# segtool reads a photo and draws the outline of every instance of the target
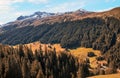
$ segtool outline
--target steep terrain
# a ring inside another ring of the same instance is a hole
[[[45,44],[58,44],[67,50],[68,49],[75,49],[79,47],[81,47],[92,48],[96,50],[100,50],[103,58],[107,61],[108,65],[107,66],[111,68],[113,68],[109,71],[116,72],[112,69],[120,69],[120,57],[119,59],[120,53],[120,7],[107,11],[103,12],[93,12],[83,11],[79,10],[74,12],[69,12],[58,15],[48,16],[43,18],[37,19],[39,18],[33,19],[26,19],[32,16],[26,17],[25,15],[25,18],[23,17],[13,22],[10,22],[0,29],[0,43],[5,44],[14,45],[21,44],[25,44],[33,42],[38,41]],[[103,71],[102,71],[93,74],[103,73],[105,72]],[[98,69],[94,70],[97,71],[97,70]]]

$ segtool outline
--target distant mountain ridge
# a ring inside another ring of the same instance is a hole
[[[32,14],[33,15],[23,16],[19,16],[15,21],[7,23],[7,24],[2,25],[4,31],[4,26],[6,30],[7,27],[8,28],[13,28],[13,26],[18,28],[28,26],[37,26],[43,24],[53,24],[57,22],[61,23],[62,22],[71,21],[80,20],[86,18],[101,17],[101,18],[110,17],[112,16],[118,19],[120,19],[120,14],[119,16],[120,12],[120,7],[118,7],[111,10],[102,12],[95,12],[87,11],[83,9],[81,9],[74,11],[62,13],[55,13],[39,12],[39,11]]]
[[[34,14],[27,16],[20,16],[15,20],[19,20],[32,19],[40,19],[52,16],[56,16],[64,14],[78,13],[82,14],[87,13],[88,13],[90,12],[83,9],[77,9],[79,10],[69,12],[59,13],[53,13],[45,12],[41,12],[39,11],[34,13]]]
[[[80,10],[75,11],[60,13],[53,13],[43,12],[39,12],[39,11],[32,14],[33,15],[23,16],[19,16],[15,21],[11,22],[8,23],[3,25],[2,27],[13,26],[19,27],[32,26],[36,26],[42,24],[47,24],[45,23],[50,24],[52,24],[56,22],[70,21],[71,19],[71,21],[75,19],[73,18],[77,19],[76,15],[77,16],[82,16],[90,13],[92,13],[83,9],[78,9]]]
[[[55,13],[40,12],[38,11],[39,12],[35,12],[34,14],[27,16],[21,16],[17,18],[17,20],[21,20],[30,19],[39,19],[51,16],[59,15]]]

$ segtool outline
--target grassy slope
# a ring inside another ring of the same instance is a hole
[[[86,78],[120,78],[120,73],[116,74],[112,74],[108,75],[101,75],[89,77]]]
[[[101,56],[101,52],[98,50],[93,50],[92,48],[88,48],[80,47],[79,48],[70,50],[71,54],[77,57],[82,60],[86,60],[84,59],[89,58],[90,64],[91,67],[94,68],[98,66],[96,63],[97,62],[96,57],[99,56]],[[93,53],[97,56],[92,57],[87,57],[88,52],[95,52]]]
[[[79,58],[83,57],[81,58],[86,58],[89,51],[90,52],[94,52],[96,54],[94,55],[100,56],[101,54],[99,50],[93,50],[92,48],[88,48],[80,47],[79,48],[70,50],[71,53],[77,57],[81,57]]]

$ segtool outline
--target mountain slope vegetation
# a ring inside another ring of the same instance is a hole
[[[89,75],[86,62],[80,62],[78,59],[71,55],[64,52],[57,54],[55,50],[53,51],[48,51],[46,47],[44,52],[42,49],[40,49],[35,51],[35,54],[33,54],[32,50],[26,46],[19,45],[19,48],[15,48],[8,46],[0,45],[0,78],[67,78],[65,77],[74,78],[84,78]]]
[[[60,43],[61,46],[65,48],[76,48],[80,46],[82,47],[91,48],[98,50],[101,50],[102,54],[107,53],[107,54],[111,59],[112,61],[112,56],[115,60],[116,57],[118,59],[113,61],[117,63],[116,65],[115,63],[115,67],[120,67],[120,66],[118,63],[119,59],[120,60],[117,54],[116,53],[120,54],[119,53],[120,51],[119,51],[120,39],[119,41],[120,35],[120,20],[117,19],[113,17],[106,17],[105,19],[97,18],[88,18],[81,20],[69,22],[58,23],[52,24],[54,25],[44,24],[39,26],[33,27],[35,26],[29,26],[20,28],[12,29],[1,34],[0,35],[0,42],[4,44],[16,45],[17,44],[23,44],[32,42],[39,41],[43,43],[49,43],[53,44],[56,43]],[[110,53],[115,53],[113,57]],[[109,50],[109,54],[108,53]]]
[[[41,20],[26,20],[21,22],[19,21],[12,22],[7,25],[9,26],[5,26],[1,28],[0,29],[0,43],[5,44],[14,45],[21,44],[25,44],[34,42],[38,41],[45,44],[60,44],[62,48],[65,48],[66,50],[73,49],[80,47],[92,48],[96,50],[100,50],[102,55],[103,56],[96,59],[100,60],[104,58],[107,62],[108,63],[106,67],[112,68],[104,71],[100,66],[98,69],[95,69],[95,72],[91,74],[90,72],[89,75],[94,75],[110,73],[110,74],[116,72],[117,69],[120,69],[120,44],[120,8],[116,8],[109,11],[97,13],[93,13],[82,15],[78,15],[75,13],[69,13],[58,16],[47,18],[45,18]],[[56,77],[53,72],[54,70],[54,68],[49,70],[49,66],[48,65],[48,70],[43,67],[42,75],[43,73],[45,77],[49,75],[49,77],[53,76]],[[9,51],[11,51],[10,53],[13,58],[12,59],[14,59],[14,56],[19,56],[19,53],[18,55],[14,55],[13,51],[18,51],[12,48],[9,48],[7,53],[6,57],[4,57],[7,61],[11,59],[11,58],[7,58],[9,54]],[[65,68],[64,66],[68,65],[65,69],[68,73],[67,72],[68,77],[73,77],[71,76],[73,75],[69,74],[70,72],[76,77],[76,75],[73,71],[72,73],[71,70],[67,69],[69,66],[67,62],[62,66]],[[50,62],[50,65],[52,65],[52,63],[50,60],[53,58],[52,56],[54,56],[58,58],[57,55],[53,55],[48,53],[48,56],[46,53],[45,57],[49,57],[50,54],[51,56],[51,58],[51,59],[47,58]],[[62,72],[59,76],[59,77],[63,77],[64,73],[63,70],[59,70]],[[34,57],[34,55],[33,55],[29,57],[27,56],[27,60],[29,60],[31,62],[31,57]],[[4,64],[4,60],[1,66],[4,68],[5,62]],[[4,49],[4,48],[0,50],[2,53]],[[31,48],[30,50],[27,49],[28,52],[31,52]],[[25,60],[26,58],[26,56],[22,58]],[[42,60],[45,64],[47,62],[43,60]],[[63,53],[63,57],[69,55],[64,55]],[[82,68],[82,72],[86,72],[83,70]],[[32,62],[34,61],[33,58],[32,58]],[[61,61],[60,59],[56,61]],[[5,73],[3,70],[2,73]],[[17,61],[20,61],[20,59],[18,58],[19,60]],[[66,61],[70,61],[68,60],[70,59],[66,60]],[[37,23],[37,24],[34,23],[38,22]],[[66,58],[65,58],[63,59],[68,59]],[[75,59],[71,60],[74,61],[74,60]],[[12,63],[9,64],[12,65]],[[29,64],[31,65],[33,63]],[[76,69],[75,72],[77,72]],[[47,72],[47,73],[44,72],[48,71]],[[7,74],[3,75],[6,76],[6,75]],[[91,57],[91,52],[90,55]],[[7,68],[6,71],[8,70]],[[52,73],[51,71],[52,69]]]
[[[69,48],[75,48],[80,46],[85,47],[92,47],[92,48],[100,50],[104,52],[108,50],[117,43],[119,43],[119,39],[120,29],[120,21],[118,19],[111,17],[109,17],[105,19],[97,18],[87,18],[83,20],[81,20],[70,22],[56,23],[52,25],[44,24],[36,27],[30,26],[14,29],[12,29],[3,33],[4,34],[0,34],[0,42],[4,44],[8,44],[13,45],[20,44],[31,43],[29,42],[39,41],[43,43],[49,43],[53,44],[56,43],[60,43],[62,47]]]

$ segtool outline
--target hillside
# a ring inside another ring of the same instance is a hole
[[[113,72],[111,65],[110,67],[108,61],[105,59],[99,50],[95,50],[91,48],[80,47],[75,49],[66,49],[61,47],[60,44],[43,44],[39,42],[35,42],[33,43],[26,44],[22,45],[24,46],[23,48],[26,52],[25,48],[26,50],[26,46],[27,47],[32,50],[32,51],[34,55],[36,51],[41,50],[44,52],[49,52],[56,51],[57,56],[58,55],[62,53],[63,52],[67,52],[65,53],[69,55],[69,54],[73,56],[79,60],[79,62],[83,62],[86,61],[88,65],[89,72],[89,76],[103,74],[112,74]],[[20,45],[17,45],[13,47],[17,49],[18,48],[19,48]],[[120,72],[120,71],[118,68],[115,73],[118,72]]]
[[[39,41],[43,43],[52,43],[52,44],[56,43],[60,43],[61,46],[65,48],[74,48],[79,47],[79,46],[92,48],[97,49],[102,51],[103,53],[107,51],[115,45],[119,44],[120,25],[120,20],[117,19],[113,17],[107,17],[105,20],[101,18],[88,18],[81,20],[79,20],[71,22],[56,23],[51,25],[47,24],[40,25],[35,27],[31,26],[28,26],[20,28],[11,29],[1,34],[0,35],[0,42],[4,44],[16,45],[17,44],[24,44],[32,42]]]
[[[19,47],[18,48],[14,48],[10,46],[4,45],[0,45],[0,78],[66,78],[66,76],[70,78],[72,77],[76,78],[81,77],[83,78],[87,76],[88,75],[86,70],[84,69],[87,69],[86,64],[83,62],[78,62],[78,60],[73,56],[64,52],[57,54],[55,50],[54,51],[50,51],[46,50],[47,51],[37,50],[36,49],[35,54],[33,54],[33,51],[27,47],[23,45],[19,45]]]
[[[105,60],[103,59],[99,60],[95,58],[97,58],[101,57],[101,55],[100,51],[91,49],[92,48],[85,48],[81,47],[76,49],[70,49],[66,52],[65,50],[61,51],[60,50],[64,49],[62,48],[61,48],[59,44],[49,45],[51,44],[42,44],[38,42],[36,42],[32,43],[23,45],[12,46],[4,45],[0,45],[0,49],[1,49],[0,53],[1,55],[0,57],[2,61],[3,66],[5,64],[5,60],[7,61],[8,58],[10,59],[12,58],[12,63],[8,63],[8,64],[4,66],[10,65],[12,64],[17,66],[14,60],[13,59],[18,58],[16,59],[19,64],[20,61],[20,64],[24,64],[23,59],[26,59],[31,61],[31,63],[28,62],[29,65],[27,66],[30,67],[31,65],[32,69],[30,68],[29,68],[26,70],[31,69],[31,71],[34,75],[31,74],[31,76],[35,77],[35,73],[34,73],[35,71],[38,72],[38,70],[32,70],[33,69],[41,69],[39,68],[34,68],[33,64],[38,65],[39,62],[43,62],[45,64],[47,63],[48,64],[47,61],[43,60],[42,59],[42,58],[50,60],[54,60],[56,59],[54,58],[58,58],[62,57],[61,60],[62,62],[62,58],[66,59],[66,62],[60,64],[63,64],[62,68],[63,66],[64,68],[64,64],[67,63],[69,61],[68,67],[67,71],[69,71],[71,70],[70,68],[74,67],[73,65],[75,64],[76,71],[72,69],[72,71],[71,73],[74,71],[76,73],[76,72],[80,71],[80,73],[77,73],[77,75],[78,77],[76,77],[76,74],[73,76],[77,78],[80,77],[82,75],[79,75],[83,72],[82,76],[89,76],[97,75],[102,74],[110,74],[114,71],[110,69],[112,68],[105,65],[103,64],[107,64]],[[84,66],[85,64],[85,69],[84,67],[79,70],[78,67],[77,67],[80,62],[80,66],[81,68],[81,63],[86,63],[82,65]],[[23,70],[25,69],[20,69],[18,70],[22,70],[20,75],[13,75],[16,76],[21,76],[24,74]],[[42,76],[46,76],[44,70],[44,67],[42,67],[41,70],[43,70],[43,74],[39,75]],[[91,52],[95,54],[94,56],[88,56],[89,52]],[[114,77],[118,77],[118,75],[112,75],[111,78]],[[9,71],[10,71],[14,68],[9,68],[8,72]],[[54,77],[57,76],[54,74],[50,74]],[[45,70],[49,70],[49,65]],[[68,58],[71,58],[71,62],[70,59],[67,60],[67,57],[68,55]],[[70,64],[72,61],[77,63],[73,63],[70,65]],[[105,76],[98,76],[98,78],[101,77],[105,78],[103,77]],[[50,70],[54,70],[54,68],[51,68]],[[51,64],[52,64],[52,61],[48,63]],[[101,65],[100,69],[99,70],[99,65]],[[103,67],[105,72],[100,72],[103,71]],[[1,66],[0,64],[1,68],[3,68],[2,64]],[[9,75],[8,73],[5,77]],[[9,57],[4,57],[6,56],[10,56]],[[16,56],[18,57],[14,57],[14,55]],[[19,73],[21,72],[17,72],[15,73]],[[70,76],[68,72],[68,76]],[[57,61],[59,61],[60,60],[55,60]],[[11,73],[13,74],[16,72]],[[63,75],[59,75],[62,76],[63,78]],[[42,65],[45,66],[47,66],[46,65]],[[8,69],[6,68],[5,68],[6,70]],[[0,69],[0,70],[4,70],[2,69]],[[27,76],[27,75],[23,75],[25,76]],[[65,70],[60,70],[63,71]],[[45,72],[48,73],[50,72]],[[4,74],[0,75],[1,76]],[[40,53],[40,57],[39,55]],[[7,58],[5,59],[3,58]],[[72,65],[72,67],[70,66]],[[109,72],[108,70],[109,68]],[[83,71],[84,69],[84,73]],[[38,75],[37,73],[36,75]],[[12,77],[11,75],[10,77]],[[57,62],[56,63],[57,65]],[[5,75],[5,72],[4,73]]]
[[[114,60],[115,62],[115,66],[118,67],[120,66],[118,62],[116,62],[120,60],[119,58],[120,46],[119,48],[120,42],[120,20],[118,19],[120,10],[119,10],[120,8],[111,9],[113,10],[97,13],[96,12],[93,16],[91,13],[89,17],[83,16],[85,15],[80,15],[81,18],[84,17],[86,18],[80,19],[73,20],[75,21],[70,21],[70,19],[67,20],[69,21],[59,22],[58,22],[51,24],[46,23],[37,25],[38,26],[31,26],[19,27],[16,25],[6,26],[0,29],[3,29],[0,35],[0,43],[5,44],[13,45],[20,44],[25,44],[37,41],[40,41],[41,43],[48,44],[60,44],[62,47],[67,49],[72,48],[82,47],[91,48],[98,50],[100,50],[102,54],[105,54],[108,60]],[[71,13],[67,13],[69,17],[70,15],[71,17]],[[76,12],[73,12],[72,15],[76,14]],[[77,17],[79,18],[80,17],[76,15],[76,17]],[[63,17],[64,17],[64,15],[60,15]],[[87,13],[89,12],[85,12],[85,14]],[[56,19],[60,17],[58,15],[58,17]],[[110,55],[113,54],[114,52],[114,55]],[[81,11],[77,12],[78,13]],[[55,17],[50,17],[53,18]],[[88,13],[87,15],[89,15]]]
[[[79,58],[80,59],[86,59],[85,62],[85,67],[83,63],[83,68],[87,69],[87,71],[84,70],[86,76],[89,76],[103,74],[109,74],[116,73],[120,68],[120,40],[120,7],[107,11],[103,12],[95,12],[83,11],[79,10],[74,12],[69,12],[58,15],[49,16],[38,19],[38,17],[31,20],[32,16],[31,15],[12,22],[6,24],[0,28],[0,43],[5,44],[12,46],[16,47],[15,48],[13,48],[9,47],[8,51],[11,50],[12,52],[17,51],[16,45],[21,48],[18,44],[21,44],[29,47],[25,48],[22,47],[23,51],[26,49],[25,51],[29,51],[35,53],[37,48],[42,48],[44,53],[45,51],[46,53],[46,47],[49,53],[52,51],[54,55],[55,47],[56,49],[56,53],[58,53],[64,51],[68,53],[66,54],[72,54],[71,58],[74,56]],[[34,56],[28,57],[28,55],[26,55],[26,57],[22,57],[25,59],[27,57],[31,62],[31,57],[35,57]],[[50,72],[43,68],[44,74],[46,77],[45,70],[46,70],[48,75],[49,73]],[[14,59],[14,54],[11,53],[11,54]],[[77,73],[78,69],[74,71]],[[62,76],[63,78],[64,73],[63,71]],[[15,55],[19,56],[21,55],[17,54]],[[70,71],[66,67],[66,70]],[[73,76],[76,76],[75,72]],[[70,58],[66,61],[71,60]],[[35,42],[38,41],[37,43],[32,43]],[[88,53],[89,55],[91,57],[88,57]],[[50,60],[50,58],[49,57],[47,59]],[[71,77],[69,73],[67,74]],[[51,57],[53,58],[52,55],[51,53]],[[52,65],[52,62],[49,63]],[[57,55],[55,55],[58,59]],[[47,62],[43,60],[45,63]],[[76,60],[77,62],[80,60]],[[83,70],[82,67],[81,70]],[[92,58],[91,56],[92,53]],[[64,54],[63,57],[64,59]],[[54,66],[53,69],[54,71]]]

